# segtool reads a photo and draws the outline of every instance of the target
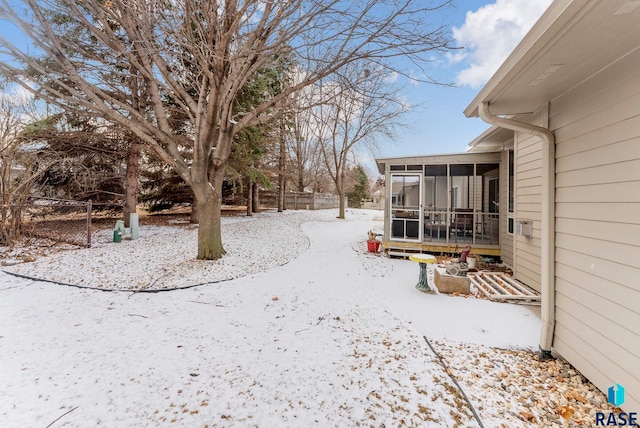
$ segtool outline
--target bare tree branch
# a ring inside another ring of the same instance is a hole
[[[428,63],[430,53],[451,50],[445,27],[430,25],[435,13],[450,2],[433,3],[429,0],[292,0],[275,2],[260,0],[156,0],[139,1],[113,0],[106,3],[102,0],[24,0],[24,11],[9,0],[0,0],[0,18],[14,22],[31,40],[30,50],[25,51],[0,38],[0,54],[8,55],[13,60],[0,63],[0,73],[10,76],[26,90],[63,108],[77,107],[125,127],[181,176],[194,192],[199,212],[207,213],[199,228],[198,259],[219,258],[224,252],[220,232],[220,201],[224,170],[235,136],[248,127],[267,122],[290,104],[292,95],[337,73],[350,64],[365,60],[379,68],[409,74],[402,64],[420,67]],[[297,65],[290,71],[297,77],[277,92],[266,94],[250,108],[238,111],[235,101],[243,89],[262,70],[272,67],[285,56]],[[141,111],[133,106],[128,82],[131,75],[140,77],[148,108]],[[178,132],[171,127],[169,118],[178,115],[187,118],[191,124],[190,133]],[[181,146],[193,147],[191,159],[182,155]],[[435,82],[426,74],[417,79]]]

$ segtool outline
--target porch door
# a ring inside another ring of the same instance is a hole
[[[390,236],[391,240],[413,242],[421,242],[422,238],[423,221],[422,210],[422,174],[391,174],[390,198],[391,208]]]

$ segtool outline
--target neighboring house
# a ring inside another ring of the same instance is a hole
[[[544,352],[554,351],[564,357],[603,392],[616,383],[625,386],[626,399],[621,408],[630,411],[640,411],[640,31],[640,1],[610,0],[556,0],[466,109],[466,117],[480,117],[494,126],[470,143],[470,152],[460,156],[499,154],[500,162],[499,192],[500,256],[513,268],[515,277],[542,293],[540,349]],[[384,165],[388,180],[392,180],[389,165]]]

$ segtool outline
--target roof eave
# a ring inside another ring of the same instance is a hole
[[[526,67],[530,60],[545,47],[549,40],[553,39],[564,27],[571,18],[589,0],[555,0],[549,7],[485,85],[464,111],[465,117],[479,117],[478,110],[478,105],[484,102],[492,102],[504,88],[508,87],[521,70]]]

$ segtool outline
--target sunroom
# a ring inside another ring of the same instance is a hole
[[[500,256],[500,153],[493,153],[470,153],[376,159],[377,165],[380,173],[385,175],[386,190],[385,217],[383,248],[391,250],[397,249],[442,252],[456,252],[470,245],[476,254]]]

